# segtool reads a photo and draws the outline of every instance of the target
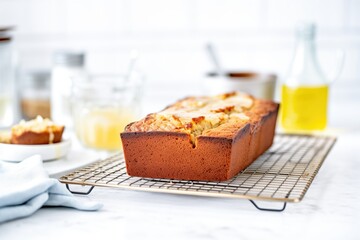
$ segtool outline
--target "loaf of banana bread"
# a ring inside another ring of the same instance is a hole
[[[187,180],[197,180],[218,181],[227,180],[233,177],[249,165],[272,145],[279,105],[272,101],[256,99],[250,95],[239,92],[234,92],[210,97],[189,97],[179,101],[160,112],[147,115],[144,119],[129,124],[121,135],[127,171],[128,175],[153,178],[165,178]]]

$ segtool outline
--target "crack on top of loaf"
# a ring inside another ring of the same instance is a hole
[[[131,132],[138,131],[144,132],[153,131],[165,131],[185,133],[189,135],[189,140],[194,149],[197,144],[197,137],[202,135],[206,131],[214,129],[225,124],[231,124],[237,121],[242,121],[247,120],[250,118],[244,113],[253,107],[254,102],[254,98],[250,95],[238,92],[233,92],[210,97],[189,97],[179,101],[169,106],[161,112],[149,114],[143,119],[128,126],[126,130]]]

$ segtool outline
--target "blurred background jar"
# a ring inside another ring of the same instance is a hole
[[[277,77],[276,74],[270,73],[264,73],[257,71],[226,71],[224,76],[220,76],[215,72],[207,73],[204,84],[205,86],[206,94],[210,95],[220,94],[233,91],[240,91],[248,93],[258,98],[270,100],[274,100],[274,96]]]
[[[53,62],[53,66],[51,80],[51,116],[52,120],[60,124],[64,124],[68,129],[72,129],[73,125],[72,116],[71,103],[70,99],[72,86],[74,83],[74,81],[86,81],[86,72],[84,67],[85,63],[85,53],[81,52],[63,51],[59,51],[54,54]]]
[[[217,52],[216,53],[215,48],[212,43],[208,43],[205,48],[209,59],[213,66],[214,72],[207,73],[204,82],[203,82],[205,93],[209,95],[222,94],[228,92],[236,91],[240,91],[248,93],[258,98],[272,100],[274,99],[275,87],[277,78],[276,74],[272,73],[266,73],[259,71],[243,71],[245,70],[229,71],[224,69]]]
[[[27,120],[35,118],[38,114],[44,118],[50,118],[50,85],[51,75],[50,70],[30,70],[32,71],[27,71],[22,74],[21,79],[19,94],[20,94],[20,101],[22,116],[23,119]]]
[[[133,72],[130,76],[122,75],[96,75],[89,77],[89,82],[79,81],[74,83],[72,92],[73,110],[73,114],[76,134],[79,140],[84,146],[100,150],[113,151],[120,151],[122,148],[120,137],[120,133],[124,130],[125,126],[131,122],[136,120],[139,116],[141,108],[141,99],[143,87],[143,74]]]
[[[15,72],[16,66],[14,53],[12,47],[12,38],[9,34],[9,31],[13,29],[10,27],[4,27],[0,29],[0,128],[5,127],[11,126],[14,122],[18,120],[18,113],[16,91]]]

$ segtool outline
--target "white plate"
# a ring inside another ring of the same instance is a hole
[[[64,156],[69,152],[71,145],[71,141],[63,139],[61,142],[52,144],[33,145],[29,145],[11,144],[0,143],[0,160],[8,161],[13,162],[20,162],[26,158],[33,155],[37,154],[41,155],[43,161],[49,161],[58,159]]]

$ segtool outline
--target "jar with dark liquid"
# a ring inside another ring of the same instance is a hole
[[[22,117],[27,120],[37,118],[35,117],[39,115],[45,118],[50,118],[50,71],[42,70],[38,70],[34,71],[30,71],[24,74],[22,77],[21,89],[19,89],[21,95],[20,99],[21,107]]]

